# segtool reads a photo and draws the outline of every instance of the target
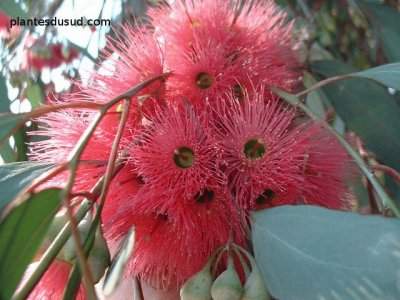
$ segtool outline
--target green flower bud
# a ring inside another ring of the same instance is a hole
[[[76,245],[73,237],[71,236],[66,243],[60,252],[58,256],[60,258],[66,261],[71,262],[75,259],[77,255],[76,252]],[[92,222],[90,214],[87,214],[83,220],[78,224],[77,228],[78,230],[81,243],[83,243],[85,240],[88,234]]]
[[[214,300],[240,300],[243,293],[243,288],[238,274],[234,266],[233,260],[231,256],[228,259],[228,265],[226,270],[218,276],[218,277],[214,282],[211,289],[211,295]]]
[[[241,300],[269,300],[270,298],[266,288],[264,282],[263,278],[258,268],[255,263],[252,262],[252,270],[247,279],[244,286],[244,292],[242,297]]]
[[[211,300],[211,291],[212,277],[209,270],[208,263],[202,270],[194,275],[190,278],[186,282],[181,288],[180,293],[181,300]]]
[[[93,277],[94,283],[98,283],[103,276],[105,271],[110,264],[110,255],[108,247],[99,227],[98,227],[96,231],[94,244],[90,252],[88,259],[88,263]]]
[[[181,300],[211,300],[211,288],[213,277],[210,272],[210,268],[213,261],[216,255],[221,252],[220,248],[213,253],[208,261],[201,271],[195,274],[185,282],[180,291]]]

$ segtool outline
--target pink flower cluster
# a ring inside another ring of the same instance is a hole
[[[298,87],[301,74],[295,56],[291,39],[292,23],[286,20],[286,15],[270,1],[248,1],[241,7],[242,1],[179,1],[149,10],[148,25],[134,28],[126,27],[116,39],[111,40],[100,71],[95,73],[89,86],[81,86],[80,92],[70,96],[69,101],[89,100],[104,103],[146,79],[167,71],[172,73],[166,79],[149,85],[139,95],[132,98],[128,121],[120,145],[120,149],[129,149],[125,165],[113,180],[108,192],[102,217],[106,239],[111,244],[123,237],[133,225],[136,230],[136,245],[126,274],[137,276],[154,287],[166,290],[179,288],[190,276],[201,269],[216,248],[232,240],[240,244],[244,244],[246,227],[250,225],[251,211],[280,205],[307,204],[319,205],[335,209],[345,209],[349,207],[345,182],[352,170],[350,159],[335,139],[319,126],[308,122],[298,125],[297,110],[286,105],[268,89],[271,85],[292,91]],[[64,161],[97,112],[89,110],[67,110],[53,113],[40,119],[41,128],[35,135],[50,137],[46,140],[32,143],[32,159],[56,162]],[[121,105],[117,105],[109,111],[96,130],[82,156],[74,191],[89,190],[104,172],[111,148],[121,117]],[[68,178],[66,174],[58,178],[60,185]]]

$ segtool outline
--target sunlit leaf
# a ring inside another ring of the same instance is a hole
[[[350,212],[335,211],[313,206],[284,206],[256,212],[254,216],[253,231],[254,254],[258,265],[263,273],[268,290],[276,298],[281,300],[300,299],[346,299],[400,299],[400,291],[397,283],[400,273],[400,220],[378,216],[364,216]]]
[[[61,204],[61,196],[60,198],[61,189],[48,189],[33,195],[17,206],[1,221],[0,226],[0,299],[8,299],[12,296],[28,265],[34,257],[55,215]]]

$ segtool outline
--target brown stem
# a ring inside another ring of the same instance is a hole
[[[91,101],[81,101],[77,102],[72,102],[56,105],[48,106],[44,106],[31,111],[26,113],[18,114],[22,117],[18,124],[3,137],[0,141],[0,148],[6,142],[9,137],[16,133],[17,130],[23,126],[26,122],[30,120],[41,116],[48,113],[57,111],[70,108],[83,108],[92,109],[97,110],[95,109],[99,109],[104,106],[99,103]],[[12,115],[12,113],[6,113],[4,114],[0,114],[0,118],[2,116]]]
[[[376,201],[372,185],[370,182],[370,181],[367,180],[367,189],[369,198],[369,202],[370,206],[371,214],[378,214],[379,212],[376,202]]]
[[[352,74],[347,74],[343,75],[340,75],[328,78],[319,82],[315,84],[309,88],[295,95],[298,98],[311,92],[315,90],[331,83],[335,81],[352,77]]]
[[[394,169],[388,166],[384,165],[372,165],[374,166],[369,166],[369,169],[375,171],[382,171],[386,173],[392,177],[400,183],[400,173]]]

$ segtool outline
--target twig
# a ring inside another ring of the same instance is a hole
[[[344,75],[340,75],[328,78],[319,82],[315,84],[309,88],[303,91],[296,94],[295,96],[299,98],[300,97],[309,93],[317,89],[327,85],[338,80],[344,79],[348,78],[353,77],[353,74],[346,74]]]
[[[71,102],[59,105],[45,106],[38,108],[29,112],[19,114],[21,117],[21,119],[15,127],[11,130],[3,137],[0,140],[0,148],[11,135],[15,134],[15,132],[27,122],[31,119],[36,118],[48,113],[70,108],[79,108],[96,109],[100,109],[103,105],[99,103],[91,101],[80,101],[78,102]],[[0,114],[0,118],[8,115],[16,115],[11,113],[6,113],[4,114]],[[0,121],[0,124],[4,124],[4,123]]]
[[[392,177],[397,181],[400,183],[400,173],[398,172],[394,169],[388,166],[379,164],[377,165],[373,165],[369,166],[369,169],[375,171],[382,171],[386,173]]]
[[[114,140],[107,167],[104,178],[104,182],[102,186],[99,203],[96,213],[87,236],[84,243],[83,250],[83,257],[85,262],[87,262],[86,259],[89,254],[94,242],[96,230],[98,226],[100,219],[102,208],[103,208],[109,185],[113,176],[113,172],[120,140],[128,118],[130,105],[130,100],[125,100],[121,119],[116,136]],[[72,284],[70,289],[69,283],[67,287],[64,294],[63,299],[67,299],[74,298],[79,288],[79,284]],[[79,278],[80,269],[76,265],[73,269],[71,278],[74,280],[78,280]],[[83,276],[85,275],[85,270],[83,268],[82,271]],[[86,271],[90,273],[90,269]],[[85,282],[85,285],[89,284]],[[83,266],[81,263],[81,267]],[[87,289],[90,287],[86,287]]]
[[[375,197],[373,188],[371,183],[368,179],[367,181],[367,190],[369,198],[369,202],[371,211],[370,210],[371,214],[375,214],[379,213],[379,209],[378,209]]]

